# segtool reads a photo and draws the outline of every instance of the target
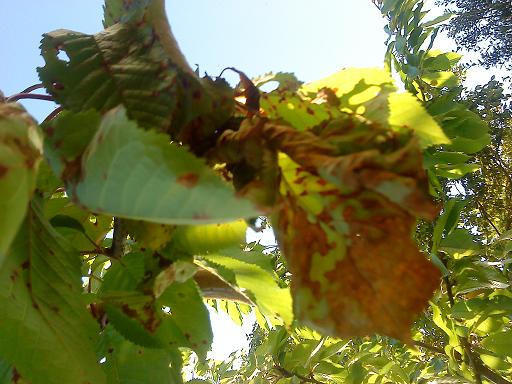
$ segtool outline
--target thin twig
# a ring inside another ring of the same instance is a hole
[[[305,382],[317,384],[324,384],[324,382],[319,381],[312,377],[307,377],[291,371],[289,371],[283,367],[279,366],[280,365],[275,365],[274,368],[286,377],[292,377],[294,376]]]
[[[463,337],[459,336],[459,340],[463,348],[470,366],[472,368],[476,384],[482,384],[481,374],[477,367],[475,361],[475,357],[468,341]],[[452,285],[448,276],[442,278],[445,284],[450,305],[452,308],[455,304],[454,295],[453,296]]]
[[[37,84],[36,84],[29,87],[20,92],[21,93],[29,93],[35,90],[39,89],[44,88],[44,85],[41,83]]]
[[[111,244],[110,254],[112,258],[117,259],[122,257],[124,253],[125,242],[126,238],[126,234],[123,228],[123,226],[120,218],[114,217],[113,231],[112,246]]]
[[[479,358],[475,356],[474,361],[475,367],[478,372],[483,376],[490,380],[496,384],[512,384],[512,383],[493,371],[482,362]],[[413,344],[417,346],[431,351],[435,353],[446,355],[446,352],[442,349],[438,347],[430,345],[420,341],[413,341]]]
[[[475,195],[474,199],[486,221],[491,225],[498,235],[499,236],[501,236],[501,233],[497,228],[490,218],[486,210],[480,202],[476,196]],[[454,185],[456,189],[460,194],[465,196],[465,193],[459,189],[459,187],[456,182]]]
[[[512,384],[512,382],[508,380],[507,380],[489,368],[477,357],[474,362],[475,362],[476,369],[484,376],[496,384]]]
[[[43,121],[42,124],[46,123],[50,121],[58,115],[63,109],[62,107],[58,107],[52,111]]]
[[[488,222],[493,228],[499,237],[500,235],[501,237],[501,233],[498,229],[494,224],[487,213],[486,209],[483,206],[478,199],[479,198],[475,198],[475,200],[479,208],[479,209],[485,218]]]
[[[431,351],[437,353],[441,354],[446,355],[446,353],[442,348],[430,345],[420,341],[413,341],[413,343],[414,345]]]
[[[18,93],[7,98],[6,102],[13,102],[22,99],[34,99],[50,101],[54,101],[54,100],[53,96],[47,95],[36,94],[26,93]]]
[[[107,255],[109,254],[107,250],[100,248],[96,248],[96,249],[84,251],[80,251],[80,254],[83,255],[99,255],[97,254]]]

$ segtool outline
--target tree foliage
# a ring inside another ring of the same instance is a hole
[[[176,44],[166,18],[163,0],[128,1],[106,0],[103,32],[91,35],[62,29],[44,34],[40,50],[46,64],[37,70],[48,95],[31,94],[38,85],[0,101],[0,195],[4,214],[0,242],[0,382],[29,383],[259,383],[372,383],[479,382],[507,383],[512,370],[510,267],[509,138],[506,130],[511,121],[500,85],[493,83],[463,95],[455,67],[460,55],[431,49],[443,16],[426,22],[422,2],[398,0],[375,2],[388,24],[386,68],[347,69],[306,85],[288,73],[267,74],[251,81],[239,69],[240,82],[234,89],[222,78],[201,77],[191,70]],[[229,361],[219,362],[207,357],[213,337],[206,304],[227,312],[238,322],[250,311],[256,316],[249,351],[235,353]],[[39,125],[15,101],[29,97],[56,101],[60,106]],[[246,244],[245,232],[261,221],[272,226],[280,246],[270,251],[257,243]],[[397,71],[407,90],[398,90],[390,70]],[[258,88],[273,80],[279,86],[267,93]],[[498,193],[486,202],[484,193]]]
[[[508,69],[512,68],[512,8],[510,2],[506,0],[472,0],[468,1],[454,0],[441,0],[438,2],[446,7],[455,14],[448,25],[448,30],[449,36],[454,38],[458,46],[465,48],[466,50],[478,52],[481,56],[480,64],[487,68],[492,66],[503,65]]]

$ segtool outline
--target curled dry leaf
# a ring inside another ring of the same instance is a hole
[[[439,282],[439,271],[418,250],[411,236],[417,216],[433,219],[438,211],[425,192],[426,182],[417,139],[407,133],[392,132],[371,124],[348,117],[330,123],[319,132],[298,132],[288,127],[267,124],[264,129],[267,138],[282,151],[279,162],[282,173],[278,206],[274,224],[291,272],[295,315],[305,323],[326,333],[342,337],[362,336],[377,333],[408,341],[412,322],[425,306]]]

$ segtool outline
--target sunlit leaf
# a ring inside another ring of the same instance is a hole
[[[260,310],[266,315],[281,318],[287,324],[291,324],[293,319],[291,298],[289,289],[279,287],[275,278],[272,274],[257,265],[250,263],[250,252],[247,252],[249,257],[245,260],[239,260],[236,253],[244,253],[235,249],[231,249],[219,254],[201,255],[201,258],[205,260],[208,266],[214,269],[221,268],[217,271],[224,279],[238,287],[257,304]]]
[[[451,255],[456,259],[460,259],[460,258],[473,255],[479,252],[481,248],[480,244],[476,242],[468,231],[464,229],[455,229],[445,238],[441,240],[440,244],[439,249]]]
[[[0,266],[2,262],[3,257],[23,220],[32,194],[35,186],[38,165],[41,158],[42,146],[40,133],[36,123],[25,111],[20,105],[12,103],[0,103],[0,209],[2,216],[0,223]]]
[[[426,147],[437,144],[446,144],[451,142],[437,123],[412,94],[408,93],[396,93],[389,96],[389,124],[393,127],[402,129],[407,128],[413,130],[417,135],[420,141],[421,147]]]
[[[393,81],[389,72],[380,68],[347,68],[323,79],[303,85],[301,89],[304,92],[317,92],[323,88],[331,88],[341,100],[343,106],[353,107],[365,102],[376,96],[379,92],[382,86],[387,85],[392,85]]]
[[[505,356],[512,356],[512,331],[509,330],[504,332],[496,333],[488,336],[482,341],[482,345],[489,350],[493,351],[500,355]]]
[[[211,224],[191,226],[179,226],[173,236],[173,246],[183,251],[193,254],[202,254],[214,252],[222,249],[245,244],[245,240],[247,228],[246,222],[242,220],[232,222],[219,224]]]
[[[261,98],[261,107],[269,118],[285,121],[296,129],[301,130],[310,129],[324,121],[340,116],[340,111],[326,104],[317,104],[313,103],[309,100],[304,100],[298,94],[273,92],[268,94],[263,94]]]

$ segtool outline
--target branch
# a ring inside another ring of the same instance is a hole
[[[507,380],[489,368],[477,357],[474,362],[476,368],[479,372],[482,375],[496,384],[512,384],[512,382]]]
[[[469,363],[473,371],[476,384],[482,384],[481,374],[477,367],[475,363],[475,357],[470,345],[468,341],[463,337],[459,336],[459,340],[463,348]],[[443,278],[444,282],[446,286],[448,298],[452,308],[455,304],[454,297],[451,282],[447,276]]]
[[[495,372],[485,365],[478,356],[474,354],[469,343],[466,339],[459,337],[461,344],[462,345],[475,374],[475,381],[482,384],[481,377],[482,375],[496,384],[512,384],[512,383]],[[447,354],[441,348],[429,345],[420,341],[413,341],[413,344],[439,354]],[[443,279],[447,289],[447,293],[451,307],[454,305],[454,298],[451,283],[447,277],[443,278]]]
[[[124,229],[120,218],[114,216],[113,233],[112,244],[110,250],[110,256],[115,259],[118,259],[122,257],[124,253],[125,243],[126,237],[126,233]]]
[[[324,384],[323,382],[319,381],[312,377],[307,377],[291,371],[289,371],[283,367],[279,365],[275,364],[274,368],[284,376],[287,377],[292,377],[294,376],[305,382],[317,384]]]
[[[414,341],[413,339],[413,345],[429,350],[435,353],[446,355],[445,351],[442,348],[430,345],[420,341]]]
[[[491,225],[499,237],[500,235],[501,237],[501,233],[498,229],[494,224],[490,218],[486,210],[480,202],[476,196],[475,200],[479,208],[479,209],[488,223]]]
[[[148,7],[147,16],[148,20],[152,25],[156,35],[160,41],[165,52],[175,65],[195,77],[196,75],[186,60],[177,43],[166,15],[165,6],[165,0],[153,0]]]
[[[44,85],[41,83],[37,84],[36,84],[29,87],[20,92],[21,93],[29,93],[35,90],[39,89],[44,88]]]
[[[50,121],[58,115],[63,109],[62,107],[58,107],[52,111],[43,121],[41,124],[42,124],[46,123]]]
[[[21,99],[34,99],[50,101],[54,101],[53,97],[49,95],[45,95],[26,93],[18,93],[7,98],[6,102],[13,102],[17,101]]]

